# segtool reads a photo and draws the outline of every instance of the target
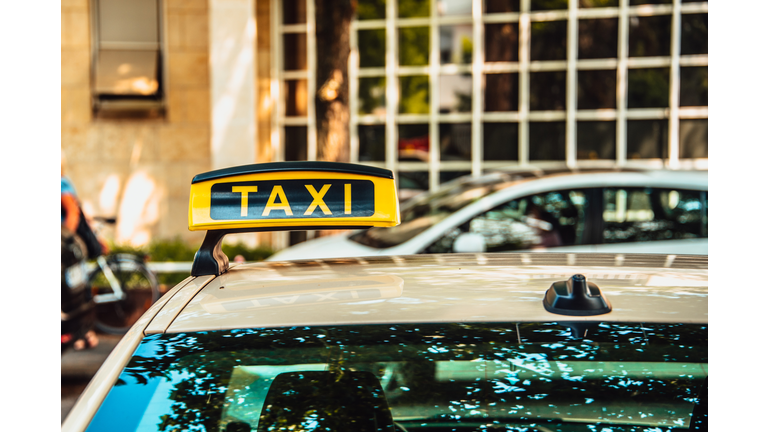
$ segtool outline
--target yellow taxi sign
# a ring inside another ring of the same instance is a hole
[[[399,224],[399,208],[392,171],[363,165],[328,162],[276,162],[235,167],[199,174],[192,180],[189,211],[189,230],[288,230],[326,228],[348,228],[382,226],[393,226]]]

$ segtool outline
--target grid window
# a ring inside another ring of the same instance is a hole
[[[485,78],[485,95],[484,99],[486,112],[501,112],[518,111],[519,95],[519,73],[505,73],[503,74],[488,74]]]
[[[577,105],[578,109],[590,110],[593,109],[611,109],[616,107],[616,70],[580,70],[578,73],[578,98]]]
[[[565,138],[566,126],[564,122],[531,122],[529,126],[530,128],[530,160],[554,161],[565,159]]]
[[[467,172],[477,175],[506,165],[577,166],[635,165],[642,166],[694,166],[695,160],[707,159],[706,131],[708,102],[707,67],[707,2],[693,1],[674,9],[670,0],[393,0],[361,0],[352,27],[352,47],[358,61],[350,63],[351,93],[356,105],[351,119],[352,161],[389,168],[397,173],[401,186],[435,188],[453,174]]]
[[[681,157],[686,158],[708,158],[708,119],[694,119],[692,120],[680,120],[680,135]]]
[[[550,60],[565,60],[567,48],[567,21],[554,21],[550,22],[535,22],[531,24],[531,61],[541,60],[543,61]]]
[[[631,120],[627,122],[627,151],[629,159],[647,159],[668,158],[668,122],[661,120]]]
[[[495,13],[520,12],[520,0],[484,0],[485,8],[485,12],[490,14]]]
[[[671,15],[660,15],[658,16],[652,16],[632,17],[630,20],[629,43],[629,53],[630,57],[669,56],[670,52],[671,32]]]
[[[578,27],[579,31],[578,48],[578,55],[579,59],[594,59],[611,58],[616,56],[618,41],[618,19],[614,18],[607,18],[605,19],[580,19]]]
[[[555,71],[553,72],[536,72],[530,74],[530,109],[533,111],[564,110],[566,101],[566,71]]]
[[[484,137],[484,159],[488,161],[514,161],[518,160],[519,151],[518,148],[518,123],[485,123],[483,135]]]
[[[615,147],[616,127],[615,122],[605,121],[581,121],[577,123],[577,159],[584,159],[592,160],[605,159],[615,159]]]

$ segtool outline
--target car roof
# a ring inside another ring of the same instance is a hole
[[[706,256],[583,254],[494,253],[398,256],[242,264],[233,266],[224,275],[194,278],[177,292],[146,329],[145,333],[172,333],[228,329],[291,326],[446,322],[579,321],[707,323],[708,266]],[[555,282],[568,279],[575,274],[583,274],[600,288],[613,307],[610,313],[590,317],[566,316],[547,312],[542,303],[546,290]]]

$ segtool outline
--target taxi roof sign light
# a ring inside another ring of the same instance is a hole
[[[199,174],[192,179],[189,209],[189,230],[208,230],[193,264],[192,276],[220,274],[228,269],[228,260],[221,250],[221,242],[224,236],[231,233],[288,230],[333,229],[352,229],[379,226],[394,226],[399,224],[399,207],[393,173],[389,170],[361,165],[331,162],[277,162],[233,167]]]

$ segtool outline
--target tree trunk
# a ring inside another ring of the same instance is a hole
[[[350,53],[350,24],[356,8],[356,0],[315,0],[315,11],[317,43],[317,64],[316,79],[318,90],[315,96],[318,160],[327,161],[350,162],[349,128],[350,116],[348,70],[348,61]]]

